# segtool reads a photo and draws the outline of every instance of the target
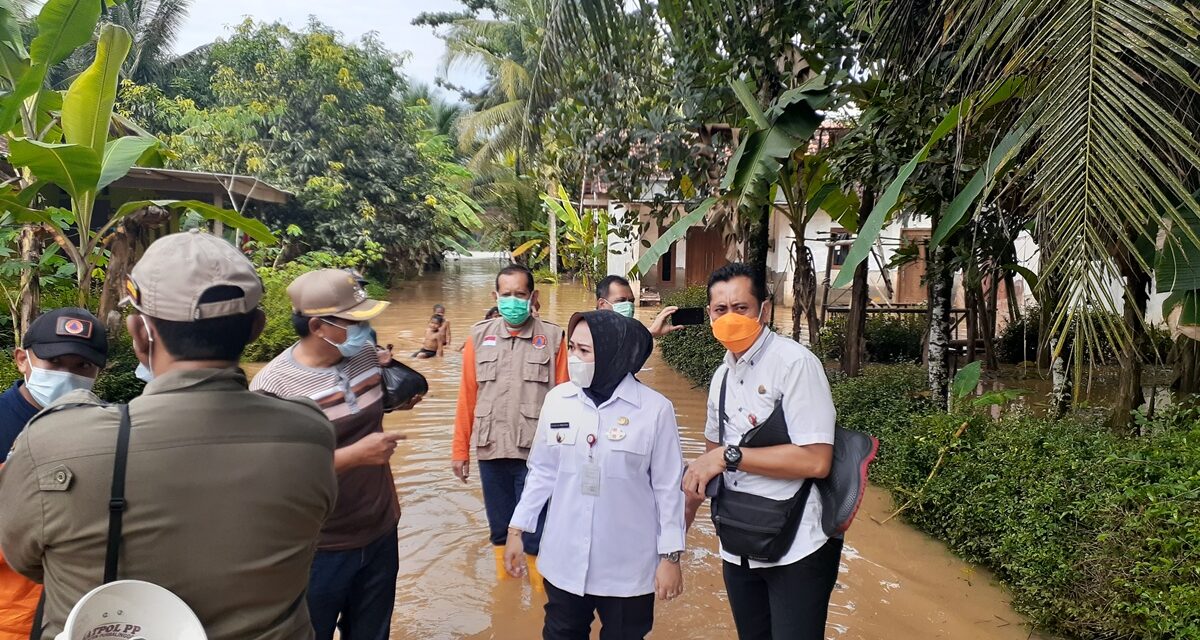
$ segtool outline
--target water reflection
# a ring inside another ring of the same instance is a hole
[[[403,360],[429,377],[431,391],[417,410],[389,415],[385,428],[409,434],[392,461],[403,512],[399,528],[400,566],[392,639],[435,640],[458,638],[540,638],[542,597],[519,580],[496,581],[477,471],[465,486],[451,475],[449,457],[461,356],[453,347],[442,359]],[[1011,611],[1006,593],[992,585],[989,577],[952,557],[942,546],[895,520],[882,527],[870,519],[884,519],[892,507],[885,493],[872,489],[848,538],[840,578],[834,597],[827,637],[852,640],[958,638],[993,640],[1025,640],[1030,635],[1021,618]],[[494,273],[502,265],[494,261],[467,261],[448,265],[447,271],[401,285],[391,293],[392,307],[375,322],[381,341],[395,343],[397,354],[415,352],[434,303],[446,304],[456,348],[491,305]],[[722,639],[735,637],[724,591],[712,525],[704,511],[688,537],[689,552],[685,557],[686,594],[675,602],[657,604],[654,638]],[[686,456],[693,457],[704,450],[705,395],[665,365],[656,353],[640,376],[643,381],[672,399],[678,413]],[[595,300],[580,285],[542,286],[542,317],[564,325],[573,312],[592,308]],[[639,309],[638,316],[649,323],[654,309]]]

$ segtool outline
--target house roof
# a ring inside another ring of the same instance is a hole
[[[271,203],[286,203],[292,194],[284,190],[250,176],[219,173],[157,168],[134,167],[129,173],[112,184],[113,187],[159,191],[171,191],[210,194],[231,192],[245,199]]]

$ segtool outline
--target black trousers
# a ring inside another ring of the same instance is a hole
[[[739,640],[824,640],[829,601],[838,575],[843,539],[832,539],[812,554],[792,564],[776,567],[751,569],[727,562],[723,563],[724,578]]]
[[[542,640],[588,640],[593,619],[598,612],[601,623],[600,640],[642,640],[650,631],[653,625],[654,593],[633,597],[578,596],[560,589],[545,580],[545,587],[548,598]]]

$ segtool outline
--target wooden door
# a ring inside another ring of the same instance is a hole
[[[901,233],[901,247],[918,244],[919,259],[904,264],[899,267],[895,300],[896,304],[926,304],[928,300],[927,290],[924,281],[926,266],[928,243],[931,236],[931,230],[925,229],[904,229]]]
[[[719,230],[694,228],[687,233],[685,277],[687,285],[701,285],[706,284],[711,273],[720,267],[728,264],[724,240]]]

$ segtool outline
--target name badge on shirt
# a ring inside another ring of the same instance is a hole
[[[581,472],[581,482],[582,494],[586,496],[598,496],[600,489],[600,465],[594,461],[589,461],[584,463]]]

